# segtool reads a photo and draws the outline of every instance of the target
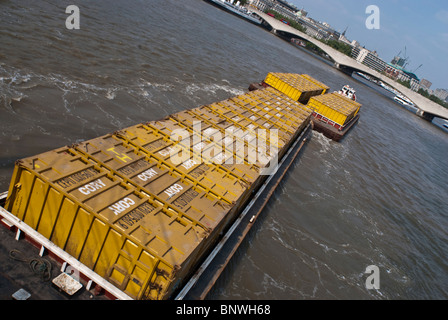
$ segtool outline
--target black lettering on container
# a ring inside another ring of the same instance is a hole
[[[174,201],[173,200],[173,204],[180,208],[182,208],[188,204],[190,202],[196,197],[200,194],[196,191],[192,189],[189,189],[181,195]]]
[[[166,142],[165,142],[161,139],[159,139],[144,146],[146,150],[147,149],[149,151],[162,147],[166,146]]]
[[[146,202],[141,205],[135,209],[131,211],[125,215],[119,220],[116,223],[122,227],[122,228],[127,229],[132,226],[139,221],[145,216],[151,212],[155,209],[155,207]]]
[[[141,159],[131,164],[119,169],[118,172],[122,174],[127,176],[131,175],[135,172],[140,171],[145,168],[149,167],[149,163],[144,160],[145,159]]]
[[[210,169],[210,167],[206,164],[203,163],[201,164],[190,172],[189,171],[189,175],[195,178],[197,178],[202,175]]]
[[[83,170],[69,176],[63,178],[56,181],[55,182],[57,185],[63,188],[68,188],[72,186],[76,185],[83,181],[91,178],[98,174],[98,173],[99,172],[92,168],[88,168],[88,169]]]

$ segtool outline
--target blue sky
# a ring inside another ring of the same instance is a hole
[[[401,51],[402,57],[406,46],[406,55],[410,58],[406,69],[415,72],[420,79],[424,78],[432,82],[431,89],[441,88],[448,89],[448,1],[444,0],[425,1],[411,0],[406,1],[402,0],[368,0],[288,0],[299,8],[303,8],[308,12],[308,16],[319,21],[328,23],[335,29],[341,32],[348,26],[346,35],[349,40],[356,40],[363,46],[370,50],[376,50],[382,59],[388,62]],[[380,26],[379,30],[366,28],[365,21],[371,15],[365,12],[368,5],[376,5],[380,11]]]

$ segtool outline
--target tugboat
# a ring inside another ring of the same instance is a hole
[[[401,94],[399,94],[394,97],[394,100],[404,106],[414,106],[414,103],[409,99],[405,96]]]
[[[342,89],[338,91],[338,93],[348,98],[354,100],[352,101],[356,101],[356,91],[348,85],[344,85]]]
[[[312,97],[307,105],[313,109],[312,119],[313,123],[313,129],[324,134],[327,137],[335,141],[340,141],[351,128],[356,124],[360,117],[359,112],[361,105],[356,100],[356,91],[348,85],[344,85],[341,90],[328,94]]]

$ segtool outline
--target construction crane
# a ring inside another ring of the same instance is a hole
[[[420,64],[413,72],[414,73],[424,64]]]
[[[408,56],[406,54],[407,49],[405,45],[404,52],[404,56],[403,58],[405,62],[404,63],[403,68],[404,68],[408,65],[410,61]]]
[[[404,49],[404,53],[403,58],[401,55],[402,51],[401,49],[397,55],[396,55],[392,61],[392,64],[395,64],[403,68],[404,68],[408,65],[410,61],[408,56],[407,55],[407,49],[405,45]]]

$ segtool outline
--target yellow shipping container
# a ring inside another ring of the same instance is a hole
[[[225,198],[212,190],[194,182],[188,177],[173,171],[157,162],[151,159],[112,135],[107,135],[75,145],[75,149],[127,182],[132,184],[151,198],[174,211],[179,215],[197,223],[206,229],[213,229],[226,214],[235,197],[229,197]]]
[[[218,164],[208,161],[205,162],[201,157],[202,145],[209,142],[207,139],[198,141],[195,145],[193,140],[191,146],[189,153],[196,156],[190,159],[185,163],[173,163],[171,160],[171,150],[174,146],[170,138],[149,125],[137,125],[119,131],[119,137],[125,139],[140,151],[159,161],[161,161],[172,168],[189,175],[196,179],[200,179],[204,185],[216,184],[217,178],[228,176],[230,180],[224,179],[218,181],[224,181],[223,186],[230,186],[236,183],[235,179],[239,179],[238,183],[246,187],[256,182],[259,177],[259,168],[254,165],[243,163],[235,163],[234,165]],[[219,194],[219,190],[213,190]]]
[[[177,281],[185,278],[191,271],[191,267],[196,263],[209,231],[153,201],[136,189],[113,176],[106,170],[95,164],[69,148],[61,148],[32,157],[20,160],[15,167],[5,208],[20,219],[97,273],[135,299],[161,299],[167,297],[173,290]]]
[[[222,123],[217,124],[217,127],[221,127],[222,133],[225,134],[225,131],[232,132],[235,142],[239,142],[239,145],[245,145],[245,148],[251,148],[252,151],[246,150],[244,151],[244,155],[252,155],[251,161],[247,158],[248,162],[253,162],[255,156],[257,161],[255,164],[261,168],[267,164],[268,158],[275,155],[270,152],[271,148],[275,148],[280,156],[285,152],[285,137],[287,133],[282,132],[278,136],[278,138],[271,141],[271,134],[273,134],[277,137],[274,132],[266,131],[269,129],[242,114],[247,110],[238,107],[228,108],[221,104],[213,104],[209,106],[211,110],[220,114],[226,119],[226,127],[222,126]],[[267,148],[265,153],[267,157],[263,156],[259,157],[257,152],[261,150],[259,148],[260,143],[265,144]],[[233,150],[241,150],[237,147],[234,147]],[[231,124],[228,127],[227,124]]]
[[[322,93],[329,88],[328,87],[307,75],[303,78],[302,75],[289,73],[290,74],[278,73],[268,73],[268,74],[264,81],[267,84],[285,94],[292,99],[296,101],[303,102],[307,102],[311,96],[317,95]]]
[[[242,105],[248,112],[249,117],[255,117],[257,116],[269,123],[271,125],[278,129],[281,129],[292,134],[296,133],[297,128],[294,124],[294,122],[286,116],[286,112],[280,108],[277,110],[269,107],[264,103],[251,97],[244,96],[245,100],[249,102],[246,104],[243,103]]]

